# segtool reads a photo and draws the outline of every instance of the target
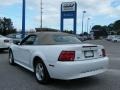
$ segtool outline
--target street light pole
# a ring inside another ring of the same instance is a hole
[[[84,15],[86,12],[87,11],[83,11],[82,20],[82,33],[83,35],[84,23]]]
[[[91,31],[92,29],[92,28],[94,24],[95,23],[91,23],[90,28]]]
[[[42,14],[43,16],[42,8],[43,10],[42,1],[43,0],[41,0],[40,5],[41,5],[40,14],[41,12],[40,19],[41,17],[40,21],[40,25],[41,23],[40,28],[42,28],[42,21],[43,23],[42,16],[43,18]]]
[[[90,18],[88,18],[87,21],[87,33],[89,33],[89,22]]]

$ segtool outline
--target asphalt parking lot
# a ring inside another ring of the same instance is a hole
[[[110,61],[109,70],[105,73],[98,75],[90,77],[74,80],[68,81],[56,80],[52,80],[50,84],[46,85],[42,85],[36,82],[35,78],[34,77],[33,73],[32,73],[25,69],[19,66],[18,65],[14,66],[9,65],[8,60],[8,53],[7,51],[3,52],[0,53],[0,90],[120,90],[120,43],[116,43],[110,42],[103,40],[96,40],[92,41],[88,41],[84,42],[87,43],[100,44],[104,46],[107,52],[108,57],[109,55]]]

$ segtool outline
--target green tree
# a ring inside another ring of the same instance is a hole
[[[84,32],[83,35],[88,36],[89,35],[88,32]]]
[[[108,31],[113,31],[114,29],[114,23],[112,23],[108,25]]]
[[[118,32],[120,31],[120,20],[119,20],[115,21],[115,22],[113,26],[115,31]]]
[[[14,28],[12,20],[9,18],[7,18],[3,17],[5,18],[0,18],[0,33],[3,35],[7,35],[7,34],[16,32],[16,29]]]
[[[101,37],[101,36],[104,37],[105,37],[109,34],[107,33],[108,27],[106,26],[96,25],[92,27],[92,32],[94,33],[94,37],[97,39]]]
[[[92,27],[92,30],[101,30],[102,25],[101,27],[101,25],[96,25]]]
[[[72,34],[75,33],[71,30],[69,31],[67,30],[62,31],[66,33]]]

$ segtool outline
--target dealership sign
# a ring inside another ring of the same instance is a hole
[[[76,2],[64,2],[66,3],[62,3],[62,10],[63,12],[70,11],[75,11]]]
[[[75,2],[63,2],[61,5],[61,28],[60,26],[61,31],[63,31],[64,25],[64,19],[74,19],[74,26],[73,31],[74,29],[74,34],[76,34],[76,23],[77,19],[76,21],[77,17],[77,3]]]

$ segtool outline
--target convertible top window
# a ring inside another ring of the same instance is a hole
[[[36,39],[36,35],[30,35],[24,39],[21,43],[21,45],[34,45],[34,43]]]

